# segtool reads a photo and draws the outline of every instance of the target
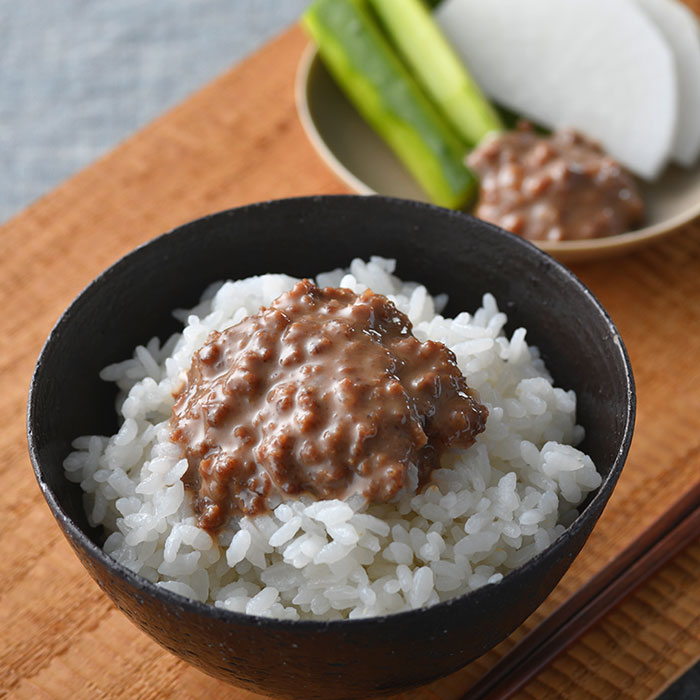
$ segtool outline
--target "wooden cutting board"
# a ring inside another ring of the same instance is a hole
[[[193,699],[211,696],[231,700],[256,697],[208,677],[162,650],[117,611],[85,572],[58,531],[34,481],[26,451],[24,422],[27,387],[40,346],[66,304],[100,271],[135,246],[176,225],[209,212],[268,198],[347,191],[315,155],[303,134],[293,106],[293,72],[306,40],[297,28],[293,28],[34,205],[0,229],[0,291],[3,303],[0,334],[0,451],[0,669],[0,697],[26,698]],[[612,500],[579,558],[546,603],[501,646],[451,677],[400,696],[406,700],[454,700],[528,630],[610,560],[700,476],[700,226],[696,223],[653,247],[624,258],[576,267],[575,271],[608,308],[627,345],[636,374],[639,404],[636,433],[629,459]],[[645,698],[654,696],[700,657],[700,542],[695,542],[524,688],[518,698]]]

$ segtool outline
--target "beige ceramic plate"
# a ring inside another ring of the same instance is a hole
[[[362,119],[337,87],[318,58],[314,47],[310,46],[305,52],[299,66],[296,84],[296,102],[301,121],[310,141],[328,165],[342,180],[356,191],[363,194],[380,194],[427,201],[426,196],[391,151]],[[542,242],[538,244],[544,250],[567,263],[589,260],[626,252],[674,231],[700,214],[700,164],[691,170],[670,166],[656,182],[642,184],[643,196],[647,206],[647,227],[622,235],[588,241]]]

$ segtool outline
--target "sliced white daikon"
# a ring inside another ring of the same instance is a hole
[[[676,59],[679,93],[679,104],[678,125],[672,149],[672,158],[682,165],[691,166],[695,161],[700,151],[700,33],[696,17],[690,9],[676,0],[637,0],[665,37]]]
[[[534,120],[551,127],[572,126],[598,140],[609,153],[634,172],[648,178],[654,178],[669,159],[677,123],[677,81],[673,55],[657,27],[633,0],[444,0],[435,12],[437,20],[479,84],[492,99]]]

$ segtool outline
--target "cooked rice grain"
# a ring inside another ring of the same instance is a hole
[[[440,340],[453,349],[460,367],[490,412],[486,428],[471,449],[447,452],[429,487],[396,503],[367,505],[357,495],[344,503],[336,500],[315,502],[306,497],[278,505],[270,514],[233,520],[216,538],[196,526],[196,518],[181,479],[188,465],[170,439],[168,423],[175,390],[195,353],[212,330],[224,330],[291,288],[297,280],[285,275],[272,274],[210,286],[197,308],[175,313],[185,324],[184,331],[161,345],[157,338],[135,349],[133,358],[105,368],[100,376],[119,385],[121,428],[111,437],[78,437],[64,465],[67,478],[82,486],[89,522],[106,528],[105,551],[126,567],[170,591],[236,612],[289,619],[311,618],[334,619],[383,615],[432,604],[497,581],[551,544],[577,516],[576,507],[602,480],[590,458],[574,447],[583,439],[583,429],[575,424],[575,393],[555,387],[535,347],[528,347],[522,327],[507,338],[502,330],[507,320],[491,294],[484,294],[483,305],[472,315],[465,312],[450,320],[437,314],[447,301],[443,295],[433,298],[418,283],[402,283],[394,274],[395,261],[374,257],[368,262],[353,260],[348,271],[338,270],[318,275],[317,283],[385,294],[410,318],[417,338]]]

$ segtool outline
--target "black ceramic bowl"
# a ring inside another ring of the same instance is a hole
[[[43,348],[31,386],[28,417],[29,447],[38,482],[57,521],[85,567],[121,610],[163,646],[209,673],[252,690],[273,695],[309,698],[362,697],[422,684],[458,669],[502,640],[544,600],[579,552],[605,505],[620,474],[631,440],[635,403],[632,373],[620,335],[596,299],[569,271],[525,241],[468,216],[413,202],[377,197],[312,197],[268,202],[215,214],[185,225],[142,246],[116,263],[84,290],[61,317]],[[448,292],[450,299],[447,313],[478,308],[483,292],[491,291],[510,318],[510,327],[527,326],[529,342],[538,345],[558,385],[578,392],[578,419],[588,433],[584,447],[603,474],[603,483],[572,526],[545,551],[498,583],[430,608],[379,618],[339,622],[279,621],[222,611],[159,589],[106,556],[100,548],[102,533],[89,528],[82,506],[80,488],[64,479],[62,464],[76,435],[113,433],[116,428],[114,389],[97,378],[103,366],[130,356],[135,346],[158,334],[162,339],[177,329],[170,310],[194,305],[205,287],[214,280],[271,272],[309,276],[374,254],[397,258],[400,276],[424,283],[433,293]]]

